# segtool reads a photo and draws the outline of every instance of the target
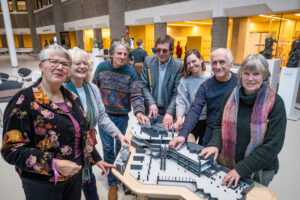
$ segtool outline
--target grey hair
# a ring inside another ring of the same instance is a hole
[[[49,58],[49,56],[53,55],[57,55],[61,56],[65,58],[70,62],[72,61],[72,60],[67,50],[61,46],[59,45],[50,45],[42,49],[39,55],[39,58],[40,62],[41,62]]]
[[[75,47],[69,50],[68,51],[72,60],[72,64],[77,61],[83,59],[81,58],[86,58],[88,63],[88,71],[87,75],[84,80],[87,82],[89,82],[92,76],[92,66],[93,62],[92,62],[90,54],[86,52],[87,51],[81,49],[77,47]],[[70,77],[70,72],[69,74],[69,79]]]
[[[225,51],[226,52],[226,56],[229,63],[229,64],[233,64],[233,58],[232,51],[229,49],[222,48],[218,48],[216,49],[211,52],[210,60],[212,63],[212,56],[214,53],[215,52],[221,50]]]
[[[115,52],[116,47],[118,46],[122,46],[126,48],[128,53],[130,48],[129,46],[126,42],[117,40],[118,41],[114,41],[111,45],[111,46],[109,50],[110,55],[114,54]]]
[[[251,54],[247,56],[242,63],[240,68],[239,69],[237,74],[238,78],[238,83],[241,84],[242,84],[242,75],[245,70],[251,70],[249,71],[258,70],[262,73],[263,80],[267,82],[270,76],[269,67],[269,65],[267,61],[263,55],[259,54]]]

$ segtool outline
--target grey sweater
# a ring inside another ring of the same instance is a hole
[[[190,76],[186,78],[182,77],[178,86],[176,101],[176,115],[179,116],[185,116],[191,105],[194,102],[196,93],[200,85],[209,78],[211,77],[210,75],[208,76],[200,77],[196,77]],[[205,106],[202,111],[201,116],[200,114],[199,120],[203,120],[206,119],[206,106]]]
[[[96,119],[97,121],[99,126],[106,132],[113,137],[117,136],[121,132],[116,126],[109,118],[106,112],[105,113],[105,108],[98,88],[95,84],[91,83],[88,83],[88,88],[90,93],[91,99],[94,105],[97,118]],[[64,83],[63,86],[67,88],[67,84]]]

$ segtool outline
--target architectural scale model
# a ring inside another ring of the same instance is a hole
[[[186,143],[182,148],[176,151],[168,147],[168,143],[172,138],[177,135],[174,131],[164,131],[161,123],[151,120],[150,125],[143,125],[132,127],[132,143],[137,147],[133,157],[133,161],[130,166],[130,174],[137,179],[140,183],[145,184],[179,186],[185,187],[192,191],[205,200],[242,200],[246,198],[246,193],[252,189],[254,185],[253,181],[250,179],[241,179],[237,187],[232,186],[228,189],[226,185],[221,184],[223,178],[229,171],[229,169],[222,166],[213,161],[213,156],[206,160],[202,157],[197,156],[203,147],[195,143]],[[116,162],[118,172],[123,173],[130,155],[130,154],[125,147],[121,153],[121,157]]]

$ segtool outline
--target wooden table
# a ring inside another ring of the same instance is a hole
[[[137,180],[130,174],[130,165],[133,161],[133,156],[135,153],[135,149],[132,145],[129,150],[132,152],[127,164],[125,171],[123,175],[116,170],[112,168],[112,173],[124,184],[138,195],[138,200],[145,200],[149,197],[157,198],[172,199],[177,199],[198,200],[203,200],[202,198],[194,193],[190,190],[184,187],[174,186],[152,185],[146,184],[142,184]],[[254,186],[246,196],[246,200],[276,200],[275,194],[268,188],[256,182],[255,182]],[[126,136],[131,139],[131,131],[129,131]],[[121,155],[119,153],[118,157]]]

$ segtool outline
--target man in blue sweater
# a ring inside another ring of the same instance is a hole
[[[233,59],[231,51],[223,48],[215,49],[211,54],[211,64],[214,76],[207,80],[202,84],[200,86],[196,94],[195,99],[190,108],[187,114],[183,125],[180,131],[178,136],[173,138],[169,143],[170,147],[177,150],[183,145],[187,138],[189,134],[192,130],[196,124],[201,114],[202,110],[205,105],[207,106],[207,125],[204,138],[203,139],[203,146],[206,146],[211,139],[214,126],[216,120],[223,100],[225,96],[228,92],[232,91],[237,84],[237,75],[229,71],[233,64]]]

